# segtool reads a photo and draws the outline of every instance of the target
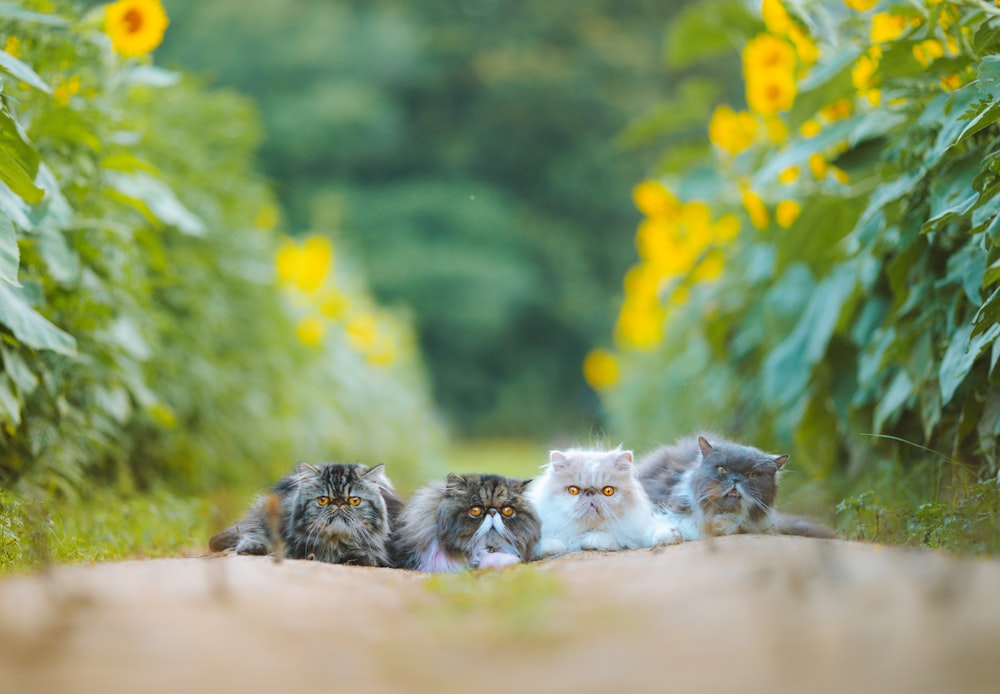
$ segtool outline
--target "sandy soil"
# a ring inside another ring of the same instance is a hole
[[[577,554],[525,567],[433,579],[418,573],[249,557],[166,559],[56,568],[38,575],[10,577],[0,581],[0,692],[415,692],[800,692],[1000,692],[1000,561],[963,560],[938,554],[853,543],[785,537],[740,536],[649,551]]]

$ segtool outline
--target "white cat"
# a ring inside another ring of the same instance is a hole
[[[533,555],[538,558],[582,550],[614,550],[674,544],[683,540],[680,531],[655,513],[646,493],[636,477],[632,452],[618,448],[610,451],[575,449],[563,451],[553,450],[542,475],[531,482],[526,493],[534,504],[542,524],[542,535]]]

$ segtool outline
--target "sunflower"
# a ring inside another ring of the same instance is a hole
[[[161,42],[169,21],[160,0],[119,0],[106,6],[105,15],[105,30],[111,40],[113,49],[122,56],[129,57],[144,55],[155,49]]]

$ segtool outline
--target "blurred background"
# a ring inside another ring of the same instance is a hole
[[[26,0],[0,8],[0,129],[7,158],[0,158],[0,566],[10,568],[47,560],[105,558],[191,549],[242,512],[251,496],[301,459],[382,462],[405,492],[452,468],[532,476],[551,445],[621,441],[639,452],[705,428],[792,457],[783,481],[782,506],[835,523],[845,536],[980,551],[998,549],[999,325],[995,239],[1000,237],[993,56],[1000,50],[1000,20],[983,6],[932,2],[703,1],[299,0],[249,5],[233,0],[119,0],[114,3]]]

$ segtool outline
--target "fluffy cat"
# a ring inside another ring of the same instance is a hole
[[[771,455],[752,447],[731,442],[711,434],[702,434],[653,451],[639,462],[639,478],[653,502],[662,509],[665,518],[677,525],[686,540],[742,533],[779,533],[832,537],[832,532],[815,522],[780,514],[774,510],[777,488],[777,475],[788,459],[787,455]]]
[[[542,537],[535,550],[535,557],[555,556],[566,552],[584,550],[616,550],[678,543],[683,537],[675,527],[656,516],[652,505],[636,477],[632,452],[618,448],[609,451],[576,449],[551,452],[543,473],[530,484],[528,495],[537,507],[542,526]]]
[[[238,553],[262,555],[274,550],[273,527],[284,548],[284,556],[293,559],[313,559],[325,562],[371,566],[391,566],[387,545],[391,529],[403,506],[383,471],[383,465],[368,467],[363,465],[331,463],[313,465],[299,463],[296,472],[281,479],[275,484],[272,495],[259,498],[246,517],[211,538],[209,545],[213,551],[233,550]]]
[[[529,560],[540,535],[540,524],[533,507],[523,493],[527,482],[491,474],[449,474],[446,481],[432,483],[416,492],[401,517],[398,532],[394,539],[394,554],[400,567],[434,573],[458,571],[473,568],[495,568]]]

